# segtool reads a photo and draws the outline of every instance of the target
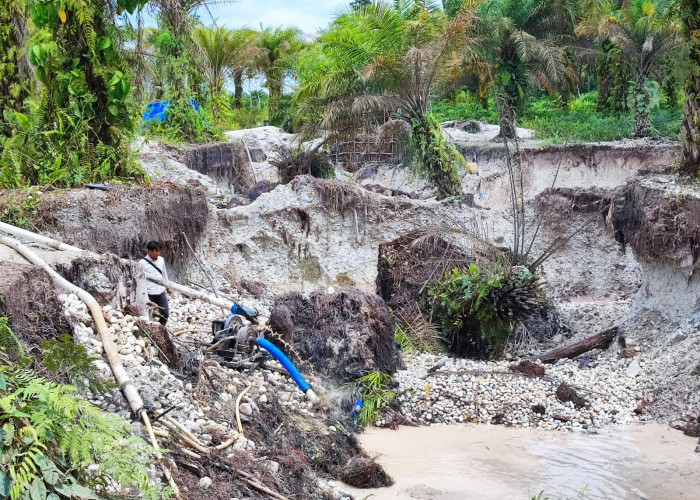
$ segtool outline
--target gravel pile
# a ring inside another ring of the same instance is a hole
[[[268,401],[269,394],[274,392],[282,405],[294,405],[300,413],[311,414],[311,405],[290,378],[273,370],[261,369],[244,376],[239,372],[222,366],[214,359],[207,359],[204,363],[212,378],[227,380],[218,393],[218,400],[209,405],[201,403],[200,388],[188,381],[188,377],[172,370],[158,359],[157,349],[147,337],[136,335],[139,331],[136,320],[149,320],[144,317],[136,318],[106,306],[102,309],[126,370],[134,381],[145,404],[152,406],[156,411],[174,407],[169,414],[206,444],[211,444],[212,431],[232,438],[238,434],[231,416],[235,397],[250,383],[253,387],[242,400],[240,410],[244,422],[258,413]],[[174,340],[185,361],[198,353],[200,347],[205,347],[212,342],[211,321],[222,317],[221,309],[201,301],[183,299],[177,295],[171,298],[171,316],[168,325],[172,332],[180,333]],[[66,312],[74,325],[74,340],[84,346],[90,356],[100,357],[94,363],[102,379],[112,380],[111,368],[102,358],[104,348],[92,326],[93,322],[85,304],[72,294],[60,296]],[[91,401],[106,411],[116,412],[126,418],[130,417],[128,406],[119,389],[94,396]],[[242,437],[234,444],[234,449],[255,450],[255,442]],[[230,418],[213,420],[211,414],[227,413]]]
[[[126,370],[135,383],[144,402],[158,412],[173,407],[167,414],[195,435],[204,445],[215,446],[220,442],[235,438],[235,443],[228,449],[233,453],[239,451],[256,452],[256,442],[238,433],[235,421],[235,399],[249,383],[252,389],[241,399],[240,414],[244,427],[253,419],[265,418],[265,407],[273,397],[283,406],[292,406],[297,414],[317,418],[312,407],[290,377],[279,372],[281,365],[272,362],[271,369],[259,369],[245,374],[222,366],[213,358],[208,358],[203,362],[212,379],[225,382],[218,391],[213,391],[214,397],[202,397],[202,388],[191,382],[194,378],[172,370],[158,359],[157,349],[148,338],[140,335],[137,321],[148,321],[147,317],[134,317],[105,305],[103,311]],[[201,301],[187,299],[176,294],[170,297],[171,315],[167,326],[174,334],[174,340],[185,361],[212,342],[211,321],[225,316],[221,309]],[[74,327],[74,341],[86,347],[88,355],[100,358],[93,362],[101,379],[113,380],[110,367],[103,359],[103,346],[93,328],[93,321],[85,304],[73,294],[59,296]],[[132,418],[127,403],[118,388],[105,393],[92,395],[89,399],[103,410],[117,413],[127,419]],[[327,497],[339,500],[350,500],[349,496],[335,482],[319,479],[316,486],[327,492]],[[211,478],[205,477],[200,480],[199,487],[205,489],[211,486]],[[268,460],[271,472],[280,467],[278,463]],[[165,430],[159,420],[154,427]]]
[[[633,412],[641,402],[638,377],[645,363],[636,359],[601,359],[589,361],[584,368],[579,361],[563,360],[553,366],[545,366],[546,373],[543,378],[529,378],[509,370],[510,362],[481,362],[461,359],[449,360],[431,374],[429,370],[445,359],[440,356],[422,354],[405,358],[406,370],[399,371],[394,379],[400,384],[397,392],[402,412],[409,420],[421,424],[474,422],[483,423],[488,422],[514,426],[580,431],[613,423],[624,424],[643,418]],[[556,396],[557,387],[564,381],[587,401],[588,405],[578,408],[571,402],[560,402]]]

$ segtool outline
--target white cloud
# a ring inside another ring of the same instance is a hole
[[[209,6],[209,10],[219,25],[235,28],[246,27],[258,29],[260,24],[275,27],[280,26],[289,27],[294,26],[302,29],[305,33],[314,34],[319,30],[326,27],[331,20],[348,5],[350,0],[319,0],[241,0],[234,3],[215,3]],[[212,18],[205,7],[199,13],[203,22],[208,25]]]

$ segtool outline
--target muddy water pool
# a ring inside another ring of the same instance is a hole
[[[543,491],[542,498],[557,499],[700,499],[700,455],[693,452],[698,441],[668,427],[655,424],[606,427],[589,434],[523,429],[486,425],[403,427],[396,431],[373,428],[363,433],[360,438],[365,450],[380,463],[396,482],[392,487],[363,490],[348,488],[358,500],[418,499],[425,500],[478,500],[499,499],[528,500]]]

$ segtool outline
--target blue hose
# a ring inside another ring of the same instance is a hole
[[[256,340],[256,344],[269,352],[281,363],[301,390],[305,393],[310,389],[310,385],[303,377],[295,366],[283,352],[276,346],[266,339],[261,337]]]

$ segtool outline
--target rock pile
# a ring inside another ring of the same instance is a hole
[[[634,413],[641,400],[638,379],[639,371],[630,372],[629,365],[634,364],[642,370],[644,362],[636,359],[602,359],[590,361],[587,367],[580,367],[580,361],[564,360],[553,366],[547,366],[545,377],[527,377],[509,370],[509,363],[505,361],[491,362],[479,362],[462,359],[451,360],[430,374],[429,370],[439,364],[441,357],[427,354],[406,357],[407,369],[398,372],[395,378],[399,385],[398,396],[402,413],[410,420],[420,424],[469,422],[480,423],[500,423],[513,426],[580,431],[613,423],[623,424],[646,418]],[[588,401],[588,405],[577,409],[572,402],[560,402],[556,396],[556,390],[561,382],[566,382]]]
[[[213,387],[209,386],[202,378],[175,371],[159,360],[157,348],[148,337],[143,336],[137,322],[149,321],[147,317],[134,317],[105,305],[103,311],[126,370],[138,388],[145,404],[152,407],[157,414],[169,409],[168,416],[155,422],[154,429],[167,431],[162,422],[170,417],[195,436],[204,446],[215,447],[231,440],[236,441],[224,451],[229,459],[239,453],[255,454],[258,447],[264,445],[257,440],[270,440],[271,435],[260,435],[256,428],[277,408],[289,406],[295,414],[313,419],[320,418],[291,379],[280,373],[281,365],[261,369],[245,374],[222,366],[214,359],[206,358],[202,364]],[[175,334],[174,339],[183,356],[183,364],[187,364],[188,352],[190,357],[212,341],[211,320],[222,317],[221,310],[204,302],[185,299],[175,294],[171,299],[171,316],[168,325]],[[93,362],[101,379],[113,380],[110,367],[103,359],[103,347],[93,328],[93,321],[84,303],[73,294],[60,296],[66,314],[74,327],[74,341],[86,347],[88,355],[100,358]],[[89,399],[103,410],[117,413],[126,418],[130,417],[128,405],[117,388],[109,392],[92,395]],[[310,488],[324,490],[324,498],[350,500],[349,496],[332,481],[320,481]],[[235,400],[249,384],[251,389],[241,398],[240,413],[245,435],[238,433],[235,416]],[[201,478],[195,483],[197,491],[190,489],[191,498],[201,498],[198,493],[212,487],[210,478]],[[270,458],[270,471],[275,467],[279,470],[280,464]],[[279,476],[284,483],[284,476],[280,470]]]

